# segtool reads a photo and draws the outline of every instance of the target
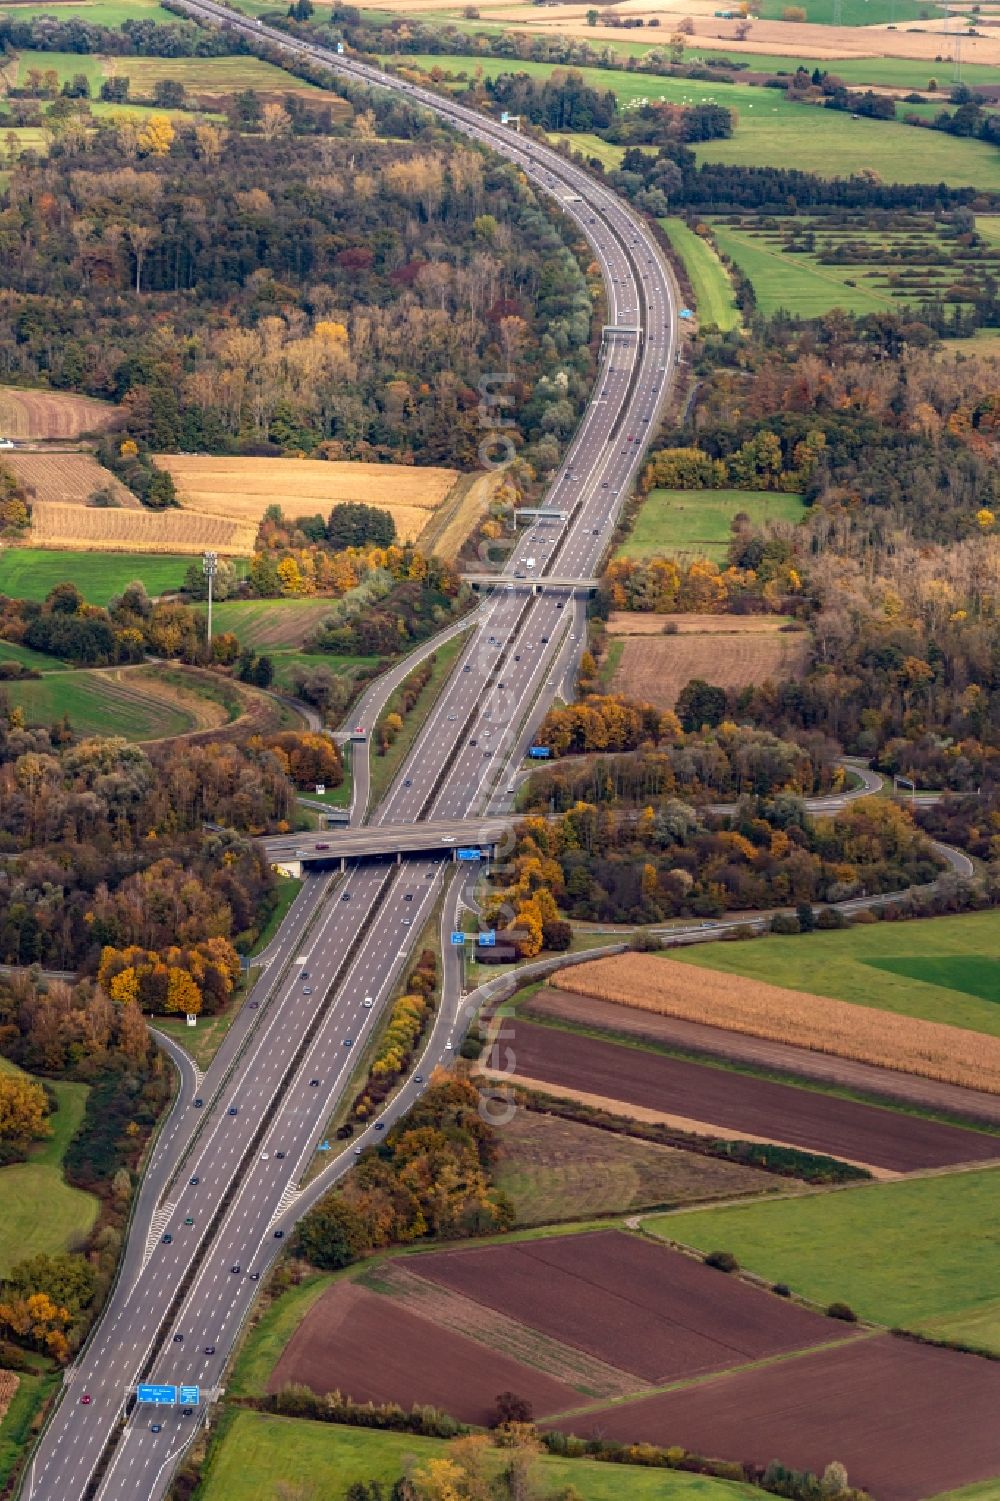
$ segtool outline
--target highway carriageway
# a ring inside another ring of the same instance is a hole
[[[515,819],[492,817],[483,819],[464,819],[403,824],[394,823],[329,830],[321,834],[303,834],[265,839],[262,843],[269,859],[274,863],[296,861],[304,865],[316,865],[327,862],[369,858],[373,856],[456,852],[460,848],[493,849],[514,827]]]

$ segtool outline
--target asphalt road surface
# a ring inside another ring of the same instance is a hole
[[[70,1373],[60,1402],[29,1467],[22,1493],[32,1501],[140,1501],[160,1497],[204,1413],[265,1273],[297,1217],[378,1133],[375,1121],[303,1191],[300,1186],[365,1045],[446,880],[444,922],[456,921],[464,878],[444,856],[356,864],[329,890],[327,876],[311,876],[274,942],[264,974],[204,1078],[184,1066],[179,1099],[154,1149],[118,1281],[102,1318]],[[515,162],[587,235],[604,277],[611,325],[642,329],[605,339],[595,391],[547,499],[569,516],[565,522],[541,520],[520,536],[508,574],[594,577],[669,386],[676,355],[674,286],[650,233],[615,194],[554,153],[447,99],[318,48],[305,47],[205,0],[185,0],[185,9],[207,21],[228,24],[368,81],[396,89]],[[505,804],[531,728],[583,649],[582,607],[566,590],[527,595],[503,580],[468,622],[474,628],[456,667],[373,823],[459,822]],[[457,1044],[455,968],[449,963],[446,995],[420,1065],[390,1109],[394,1119],[424,1087],[425,1069]],[[200,1386],[203,1401],[191,1411],[134,1406],[130,1401],[139,1380]],[[368,788],[364,776],[358,783],[355,812],[364,810]]]

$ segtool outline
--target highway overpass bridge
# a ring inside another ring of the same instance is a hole
[[[462,580],[475,589],[499,589],[528,591],[536,595],[550,589],[574,593],[594,594],[600,585],[597,578],[584,578],[554,575],[536,576],[527,575],[519,577],[508,573],[502,574],[486,572],[468,572],[461,575]]]
[[[494,816],[489,818],[431,821],[415,824],[389,824],[331,829],[318,833],[304,833],[277,836],[263,840],[262,844],[271,863],[299,874],[302,869],[339,865],[342,870],[348,861],[394,856],[400,861],[404,855],[447,855],[452,859],[467,858],[465,851],[484,851],[490,859],[515,825],[515,819]]]

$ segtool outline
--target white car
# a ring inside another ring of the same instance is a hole
[[[14,441],[7,438],[0,438],[0,450],[12,450],[15,446]]]

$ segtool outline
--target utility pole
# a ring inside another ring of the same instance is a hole
[[[213,582],[217,572],[218,564],[218,554],[211,551],[203,553],[203,571],[207,579],[208,589],[207,634],[207,644],[211,649],[212,639],[212,616],[213,594]]]

